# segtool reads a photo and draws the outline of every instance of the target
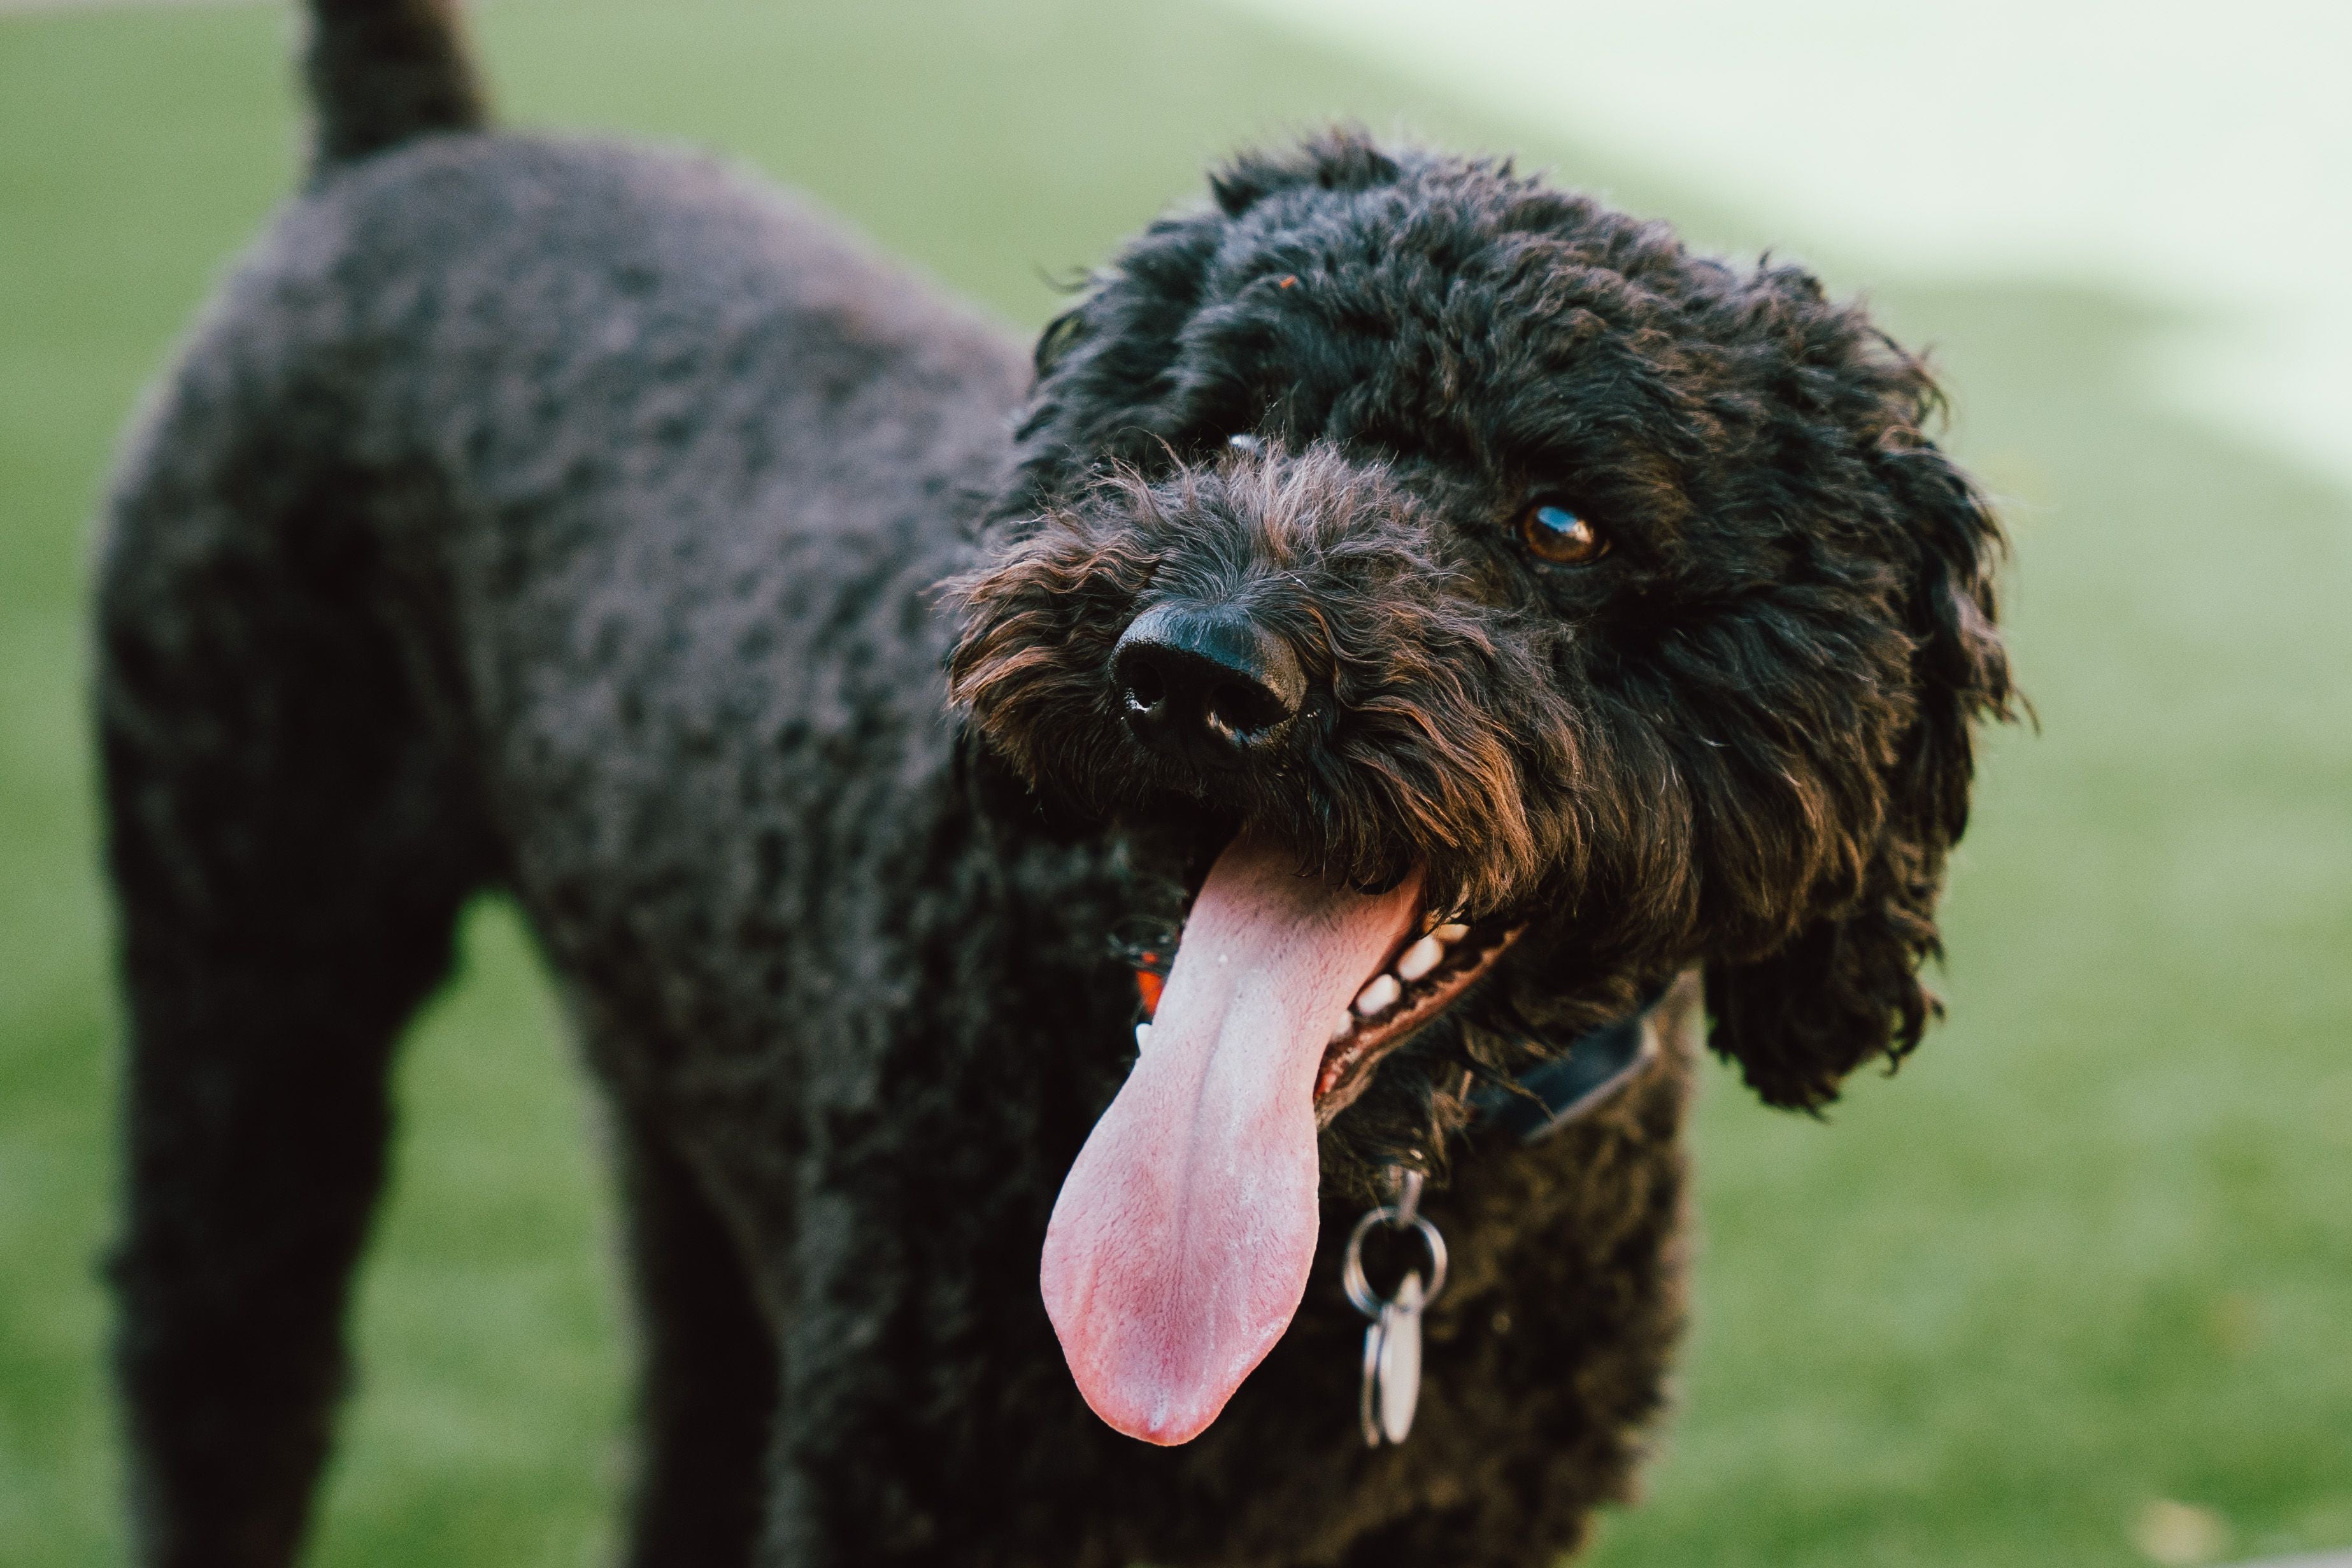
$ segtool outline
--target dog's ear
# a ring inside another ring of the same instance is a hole
[[[1174,211],[1152,223],[1089,283],[1082,300],[1045,326],[1034,349],[1035,384],[1015,432],[1015,471],[996,511],[1013,518],[1034,511],[1118,464],[1148,470],[1165,444],[1221,412],[1255,418],[1256,405],[1224,410],[1214,375],[1183,363],[1188,331],[1201,313],[1220,307],[1213,275],[1234,233],[1260,206],[1285,193],[1305,190],[1355,193],[1403,178],[1404,166],[1360,129],[1341,125],[1284,149],[1244,153],[1210,175],[1213,205]],[[1220,358],[1213,368],[1229,376],[1237,368],[1230,358]]]
[[[1906,587],[1900,612],[1911,650],[1907,720],[1881,773],[1883,811],[1866,856],[1858,898],[1802,924],[1786,945],[1753,961],[1711,964],[1706,981],[1714,1048],[1738,1063],[1748,1083],[1769,1104],[1811,1110],[1832,1100],[1843,1077],[1878,1057],[1895,1062],[1915,1047],[1941,1005],[1918,977],[1920,964],[1941,952],[1935,915],[1948,850],[1966,826],[1973,767],[1972,728],[1980,718],[2011,718],[2013,697],[2007,658],[1996,630],[1995,571],[2006,545],[1986,500],[1918,427],[1940,405],[1934,384],[1917,361],[1895,349],[1890,391],[1907,415],[1865,434]]]
[[[1402,176],[1403,165],[1359,125],[1340,123],[1307,138],[1292,148],[1243,152],[1211,175],[1211,190],[1221,210],[1229,217],[1238,217],[1278,192],[1311,186],[1328,191],[1351,192],[1393,184]]]
[[[1142,459],[1167,422],[1168,377],[1184,324],[1198,307],[1225,219],[1218,213],[1192,213],[1163,217],[1148,227],[1089,287],[1081,300],[1046,324],[1034,350],[1034,383],[1014,431],[1014,468],[996,510],[1000,516],[1025,516],[1072,492],[1108,465]]]

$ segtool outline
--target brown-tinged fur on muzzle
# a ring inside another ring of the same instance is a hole
[[[1363,886],[1387,885],[1421,865],[1431,907],[1493,912],[1524,900],[1548,878],[1576,879],[1590,833],[1569,792],[1565,810],[1530,810],[1549,781],[1574,781],[1583,769],[1581,725],[1549,673],[1560,630],[1538,617],[1482,601],[1476,566],[1451,550],[1425,508],[1392,482],[1381,465],[1352,463],[1327,445],[1293,458],[1273,448],[1179,469],[1156,484],[1122,468],[1037,521],[990,566],[955,584],[969,624],[950,664],[951,692],[980,731],[1034,786],[1063,792],[1105,815],[1142,808],[1162,791],[1206,795],[1222,811],[1283,834],[1327,872]],[[1122,631],[1145,610],[1167,602],[1239,607],[1295,648],[1309,681],[1304,721],[1264,764],[1207,779],[1166,763],[1131,739],[1123,722],[1110,658]]]

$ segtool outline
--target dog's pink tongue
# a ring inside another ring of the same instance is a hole
[[[1326,1040],[1353,997],[1404,934],[1418,908],[1418,878],[1388,894],[1369,897],[1300,875],[1295,856],[1244,835],[1220,857],[1194,903],[1139,1061],[1081,1151],[1062,1187],[1047,1231],[1040,1275],[1045,1302],[1079,1388],[1091,1408],[1118,1432],[1162,1445],[1182,1444],[1205,1429],[1287,1326],[1304,1293],[1317,1239],[1318,1179],[1313,1089]]]

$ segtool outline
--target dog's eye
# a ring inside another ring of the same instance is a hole
[[[1599,559],[1608,552],[1609,540],[1587,520],[1558,502],[1539,501],[1528,508],[1521,515],[1517,525],[1520,541],[1530,553],[1549,564],[1582,565]]]

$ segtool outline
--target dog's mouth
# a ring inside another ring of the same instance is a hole
[[[1203,1430],[1286,1328],[1302,1298],[1318,1238],[1318,1131],[1362,1090],[1378,1061],[1454,1004],[1490,969],[1517,932],[1503,924],[1426,920],[1418,873],[1386,892],[1368,895],[1301,872],[1293,852],[1246,830],[1219,855],[1196,896],[1136,1067],[1075,1161],[1053,1211],[1040,1270],[1044,1299],[1079,1388],[1095,1412],[1120,1432],[1160,1444],[1184,1443]]]
[[[1449,1009],[1490,971],[1524,928],[1515,923],[1494,920],[1477,921],[1424,913],[1412,940],[1403,942],[1367,983],[1335,1026],[1324,1049],[1314,1089],[1318,1124],[1326,1127],[1364,1091],[1379,1062]]]

